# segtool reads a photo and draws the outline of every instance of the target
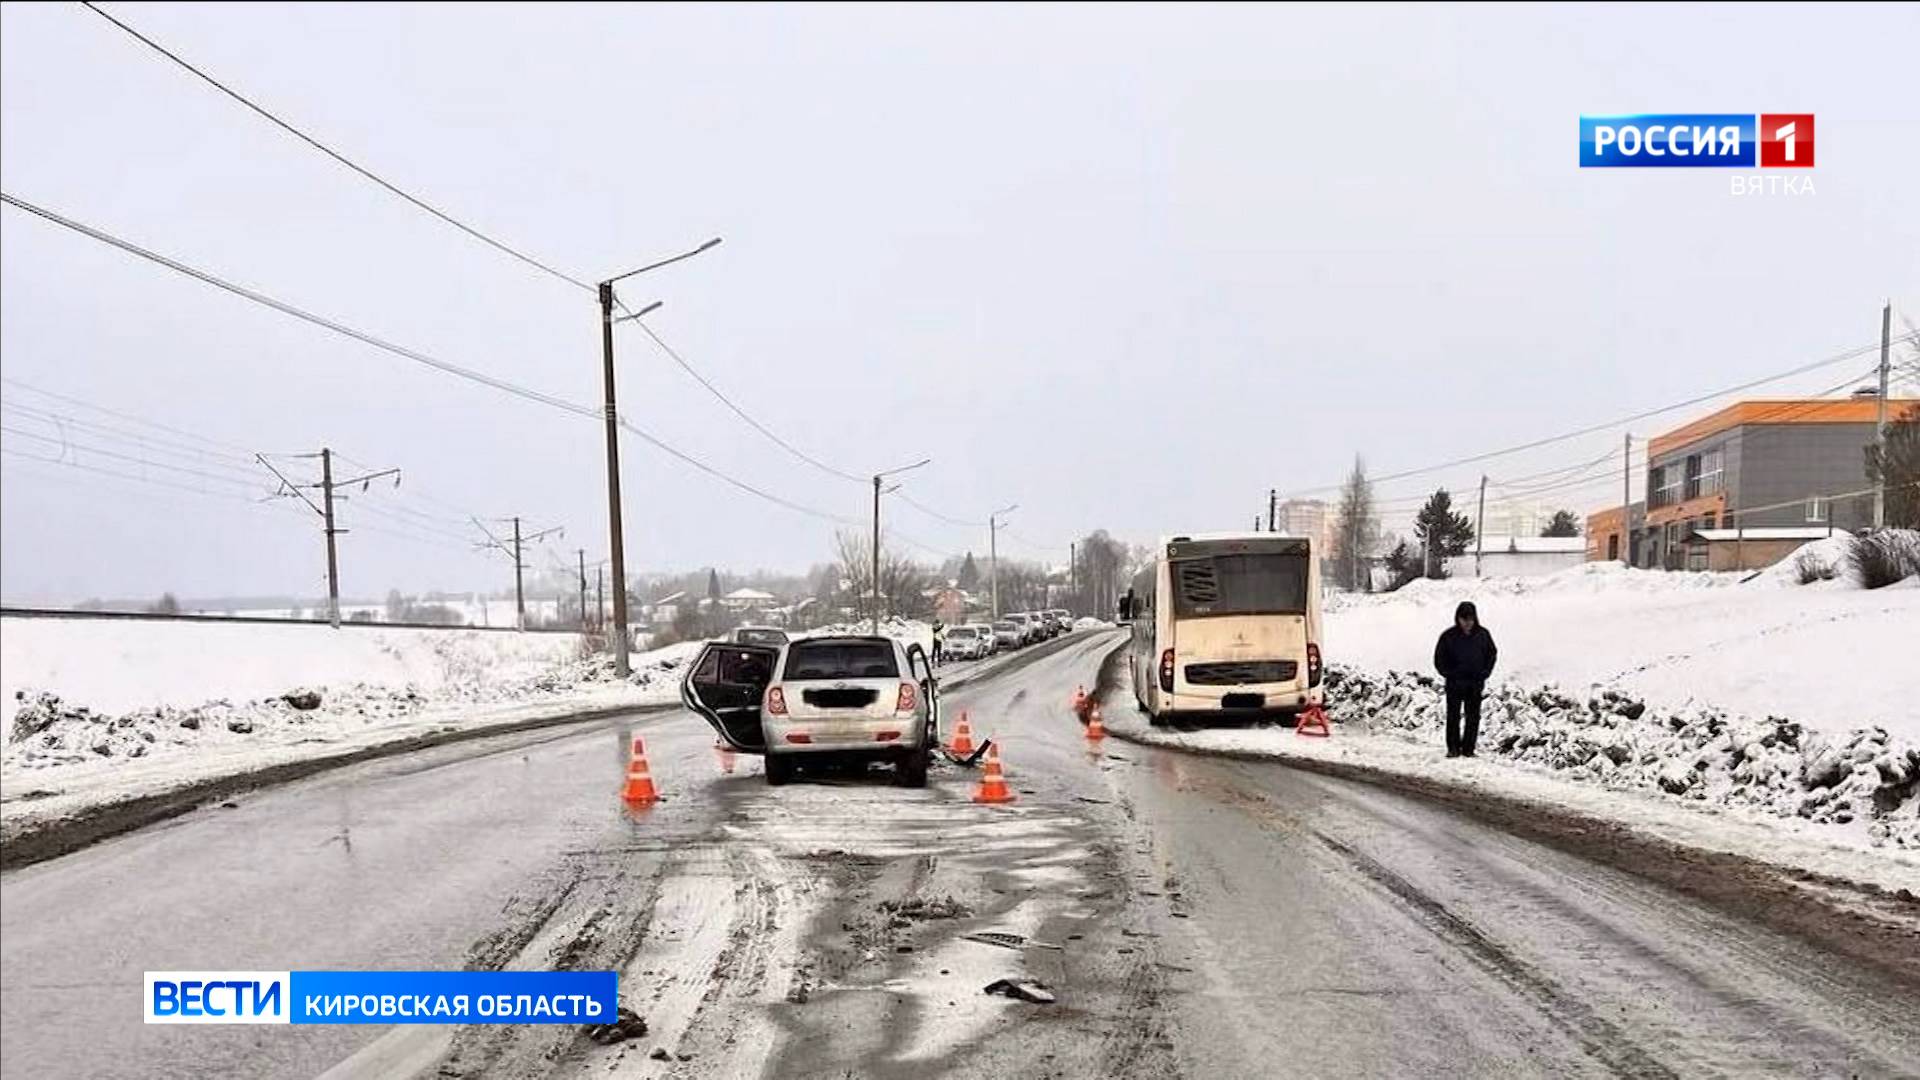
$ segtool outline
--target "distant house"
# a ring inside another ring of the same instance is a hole
[[[743,587],[728,593],[720,599],[720,605],[732,613],[743,614],[776,607],[777,599],[773,594],[764,591]]]
[[[678,617],[681,609],[685,604],[687,594],[683,589],[641,606],[640,614],[643,622],[652,625],[672,624]]]
[[[948,624],[965,622],[969,612],[975,610],[980,606],[971,593],[953,586],[942,586],[927,590],[926,597],[930,604],[935,619]]]
[[[1446,574],[1453,578],[1491,578],[1537,576],[1578,565],[1587,559],[1588,541],[1583,537],[1488,536],[1461,556],[1448,557],[1445,561]],[[1476,549],[1482,554],[1477,560]]]

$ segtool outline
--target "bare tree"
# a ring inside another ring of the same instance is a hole
[[[879,561],[879,596],[883,612],[906,617],[921,617],[930,613],[930,602],[925,594],[930,580],[926,571],[897,549],[889,546],[883,533]],[[835,570],[857,601],[858,611],[864,616],[871,613],[874,598],[872,549],[870,538],[862,532],[841,529],[835,537]]]
[[[1380,530],[1378,511],[1362,458],[1356,456],[1353,469],[1343,484],[1338,511],[1339,518],[1334,538],[1333,564],[1336,578],[1343,587],[1356,591],[1367,591],[1370,586],[1370,558],[1377,544]]]

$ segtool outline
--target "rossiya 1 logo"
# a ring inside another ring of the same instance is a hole
[[[1652,167],[1723,168],[1812,168],[1815,163],[1815,119],[1813,114],[1660,114],[1580,117],[1580,167],[1585,168]]]

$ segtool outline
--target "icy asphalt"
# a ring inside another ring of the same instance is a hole
[[[704,723],[681,712],[478,741],[345,769],[252,795],[0,877],[0,1069],[7,1077],[632,1075],[702,1077],[1031,1077],[1920,1075],[1920,986],[1701,905],[1644,878],[1505,833],[1428,801],[1272,764],[1214,760],[1109,740],[1091,749],[1066,707],[1075,685],[1090,686],[1116,634],[1078,634],[948,691],[947,720],[967,710],[977,735],[999,740],[1018,801],[1004,808],[972,805],[973,773],[943,767],[925,792],[894,788],[879,774],[769,789],[754,758],[723,762]],[[569,1028],[149,1027],[140,1023],[140,972],[161,969],[455,968],[617,967],[624,998],[651,1030],[617,1046],[594,1045]],[[665,802],[633,814],[616,801],[629,730],[644,733]],[[1042,1006],[982,993],[1002,976],[1040,980],[1059,1000]]]

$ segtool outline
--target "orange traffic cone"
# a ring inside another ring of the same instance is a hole
[[[651,779],[642,737],[636,734],[633,738],[626,779],[622,792],[622,800],[630,804],[650,804],[658,800],[658,795]]]
[[[1097,702],[1090,705],[1088,722],[1086,727],[1085,736],[1089,741],[1098,741],[1105,737],[1105,732]]]
[[[719,763],[722,773],[726,775],[731,775],[735,772],[736,755],[734,750],[726,743],[717,741],[715,745]]]
[[[1299,713],[1296,724],[1296,736],[1330,737],[1331,732],[1325,711],[1320,704],[1312,703]]]
[[[987,746],[987,755],[983,774],[978,789],[973,797],[973,802],[985,804],[1000,804],[1013,802],[1016,796],[1006,784],[999,760],[997,743],[989,742]]]
[[[971,736],[971,731],[967,713],[963,710],[959,716],[949,749],[952,754],[963,757],[971,756],[975,749]]]

